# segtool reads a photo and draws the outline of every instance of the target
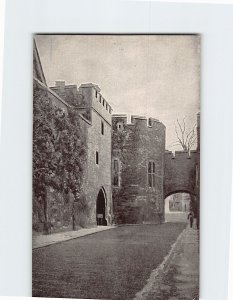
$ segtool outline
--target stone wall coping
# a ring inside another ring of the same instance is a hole
[[[191,159],[193,156],[194,155],[199,153],[195,150],[191,150],[189,154],[187,151],[182,150],[178,150],[173,153],[173,152],[169,150],[165,150],[165,155],[169,156],[167,155],[171,156],[172,159],[175,159],[177,157],[185,157],[189,159]]]
[[[148,118],[145,116],[134,115],[120,114],[114,114],[113,113],[112,118],[126,119],[126,124],[129,125],[135,125],[133,121],[134,120],[141,120],[145,121],[145,119],[148,123],[148,125],[146,125],[150,128],[154,126],[150,125],[149,124],[149,120],[152,120],[150,121],[158,123],[160,124],[165,127],[165,126],[162,122],[157,119],[152,117],[148,117]],[[129,115],[129,119],[128,117]]]
[[[81,91],[80,93],[80,88],[88,88],[92,87],[96,89],[99,94],[100,94],[102,99],[105,101],[106,105],[107,106],[109,107],[109,111],[110,115],[112,111],[113,110],[110,104],[106,100],[100,92],[101,90],[97,84],[89,83],[84,83],[79,86],[79,89],[76,84],[66,84],[65,81],[61,80],[55,82],[56,85],[49,88],[52,90],[59,90],[60,88],[69,89],[76,89],[79,95],[82,95]]]
[[[131,119],[138,119],[142,120],[146,120],[148,119],[144,116],[135,115],[131,115]]]
[[[85,88],[94,87],[99,93],[101,90],[97,84],[89,83],[84,83],[80,85],[81,88]]]
[[[127,114],[113,114],[112,117],[115,118],[127,118]]]
[[[76,84],[68,84],[63,86],[57,85],[49,87],[52,89],[56,89],[57,90],[61,88],[62,87],[64,87],[64,89],[75,88],[76,88],[78,91],[77,86]],[[64,82],[65,84],[65,81]]]

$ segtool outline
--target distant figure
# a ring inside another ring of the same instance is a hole
[[[190,228],[192,228],[193,224],[194,215],[192,211],[190,211],[189,215],[188,213],[188,218],[190,222]]]

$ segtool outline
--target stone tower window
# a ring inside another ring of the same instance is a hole
[[[101,121],[101,134],[104,135],[104,123],[105,122]]]
[[[103,98],[103,103],[102,103],[104,107],[105,105],[105,100]]]
[[[148,126],[151,127],[152,127],[152,119],[150,117],[148,120]]]
[[[99,97],[99,102],[101,103],[102,98],[100,94]]]
[[[148,164],[148,183],[149,187],[155,187],[155,162],[151,161],[149,161]]]
[[[117,122],[117,129],[118,131],[122,131],[124,128],[123,127],[123,123],[119,122],[118,124]]]
[[[98,166],[99,162],[99,154],[97,150],[96,152],[96,163]]]
[[[120,186],[120,170],[119,161],[118,159],[114,159],[113,162],[113,185],[116,186]]]
[[[99,92],[95,91],[95,97],[97,98],[98,93]]]

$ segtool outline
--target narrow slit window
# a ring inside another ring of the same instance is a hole
[[[96,163],[98,166],[99,162],[99,154],[97,150],[96,152]]]
[[[104,123],[105,122],[101,121],[101,134],[104,135]]]

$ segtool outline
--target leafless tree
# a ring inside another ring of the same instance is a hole
[[[183,118],[182,123],[178,118],[175,123],[175,128],[176,136],[177,140],[173,143],[170,145],[173,147],[177,146],[181,146],[183,150],[189,153],[192,148],[195,144],[197,140],[196,127],[197,127],[196,122],[194,125],[191,130],[188,130],[186,126],[185,118]]]

